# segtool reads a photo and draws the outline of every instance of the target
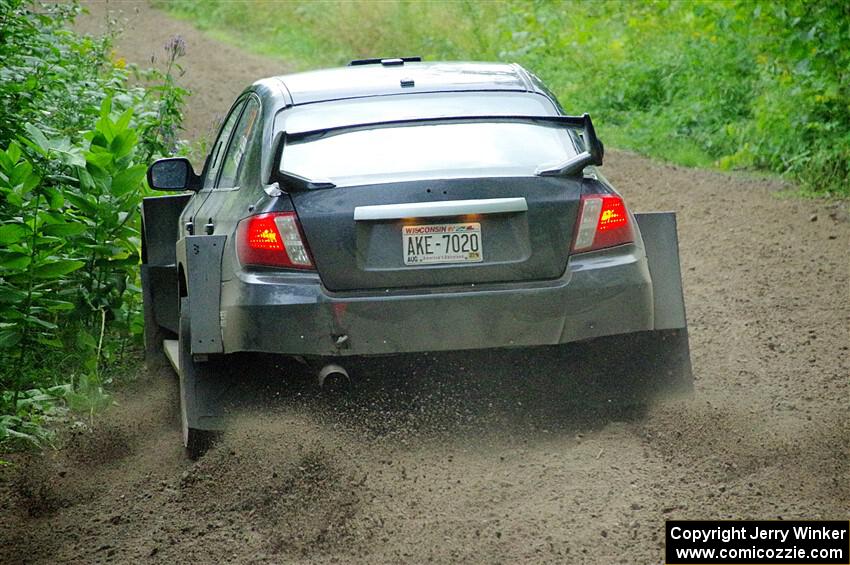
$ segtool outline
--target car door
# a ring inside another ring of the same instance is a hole
[[[252,95],[246,98],[243,109],[226,146],[208,196],[204,201],[197,214],[198,222],[204,224],[204,233],[230,234],[234,218],[227,211],[232,211],[236,202],[241,199],[237,193],[243,187],[257,184],[260,168],[260,148],[258,143],[258,134],[260,130],[260,104],[257,98]]]
[[[205,233],[203,224],[199,219],[198,213],[213,190],[214,184],[222,165],[227,146],[237,120],[240,116],[245,103],[245,99],[240,99],[232,108],[220,129],[217,137],[207,158],[203,172],[201,188],[189,201],[180,218],[180,235],[199,235]]]
[[[251,94],[246,100],[240,117],[235,126],[221,161],[219,171],[208,196],[196,215],[199,225],[203,222],[203,234],[233,235],[237,222],[246,215],[248,207],[256,202],[257,198],[265,193],[260,190],[261,162],[261,108],[259,100]],[[228,280],[232,271],[230,254],[225,254],[222,267],[223,280]]]

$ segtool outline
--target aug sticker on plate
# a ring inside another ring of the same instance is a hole
[[[480,223],[460,223],[452,224],[410,225],[403,227],[403,255],[405,265],[419,265],[441,263],[471,263],[483,261],[482,238]]]

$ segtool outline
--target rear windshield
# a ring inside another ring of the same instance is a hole
[[[338,132],[319,138],[309,138],[286,144],[282,155],[281,170],[310,179],[331,181],[338,186],[434,178],[463,178],[489,176],[530,176],[539,165],[560,162],[575,155],[576,151],[568,130],[558,125],[505,122],[475,122],[477,123],[422,124]]]

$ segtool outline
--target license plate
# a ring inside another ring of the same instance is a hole
[[[483,261],[482,240],[480,223],[461,223],[455,224],[412,225],[403,227],[403,255],[405,265],[418,265],[440,263],[471,263]]]

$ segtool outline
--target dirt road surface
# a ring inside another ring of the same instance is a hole
[[[98,421],[94,431],[73,435],[63,449],[28,458],[20,457],[0,477],[0,563],[455,562],[662,563],[664,520],[678,518],[847,519],[850,506],[850,430],[848,425],[850,229],[845,203],[784,198],[780,181],[669,166],[613,150],[603,170],[635,210],[674,210],[678,213],[684,281],[696,382],[693,399],[659,402],[643,414],[625,414],[588,408],[560,387],[560,375],[542,375],[536,366],[492,367],[475,355],[458,372],[417,385],[416,369],[401,367],[374,378],[380,383],[348,399],[329,399],[280,372],[285,392],[262,411],[240,415],[223,441],[197,462],[186,459],[180,446],[175,378],[167,371],[143,375],[118,395],[118,405]],[[116,52],[129,60],[146,63],[173,34],[181,33],[187,44],[185,84],[194,91],[186,117],[190,135],[203,135],[244,85],[258,77],[286,71],[286,65],[221,44],[143,4],[111,3],[130,18]],[[91,3],[92,15],[83,25],[95,30],[106,20],[106,6]]]

